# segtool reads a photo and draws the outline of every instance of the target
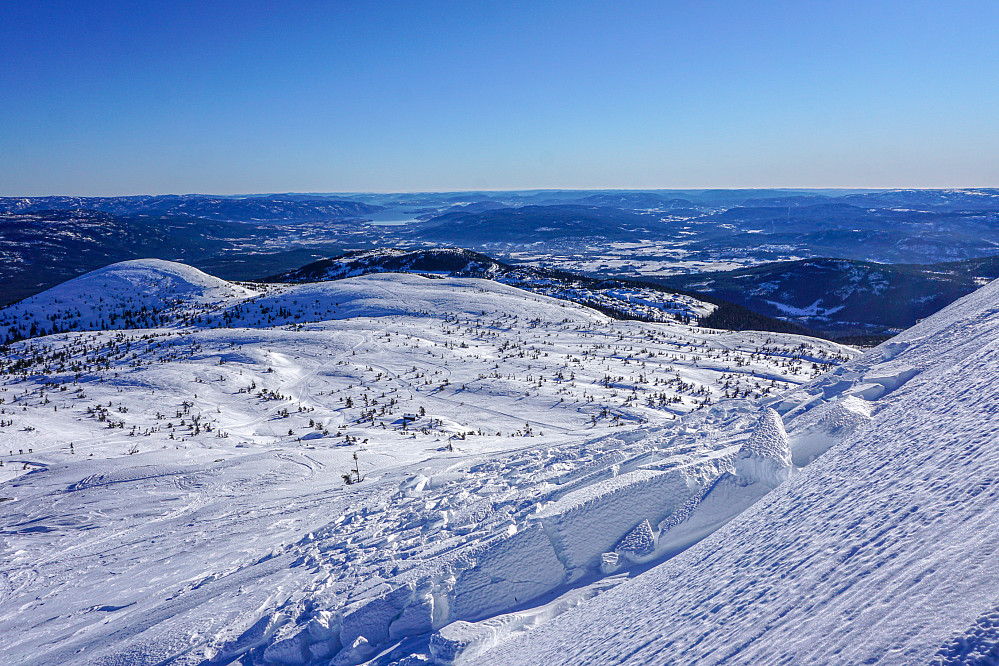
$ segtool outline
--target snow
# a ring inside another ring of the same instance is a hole
[[[259,295],[251,289],[213,277],[184,264],[155,259],[143,259],[117,263],[86,274],[0,310],[0,340],[16,335],[27,337],[34,322],[40,330],[48,331],[119,329],[176,322],[188,309],[211,307]]]
[[[486,664],[671,663],[827,663],[831,664],[994,663],[999,643],[996,590],[999,579],[995,525],[999,517],[999,442],[994,387],[999,367],[999,284],[992,283],[868,354],[785,396],[780,404],[791,450],[821,433],[830,445],[824,452],[814,445],[804,453],[814,460],[718,530],[676,556],[528,633],[499,644],[474,662]],[[879,384],[886,392],[870,401],[831,382]],[[826,396],[821,388],[837,387]]]
[[[779,310],[784,315],[791,316],[821,318],[825,318],[842,310],[847,306],[844,305],[836,306],[829,308],[824,308],[820,306],[822,299],[818,299],[808,306],[802,308],[776,301],[765,299],[765,302]]]
[[[110,266],[0,311],[9,321],[42,326],[56,305],[77,323],[73,331],[21,340],[5,348],[0,386],[0,525],[0,653],[17,664],[199,663],[296,664],[414,663],[488,656],[532,627],[537,632],[605,597],[649,566],[793,484],[834,451],[777,485],[799,450],[814,458],[827,440],[863,430],[839,417],[813,418],[832,400],[848,411],[906,394],[927,375],[914,343],[892,349],[892,359],[868,356],[831,380],[818,375],[858,354],[835,343],[773,333],[713,331],[681,324],[617,321],[579,305],[489,281],[383,274],[301,285],[231,285],[177,264],[143,261]],[[849,391],[868,382],[888,393],[871,404]],[[143,304],[157,316],[134,315]]]
[[[482,554],[476,557],[476,565],[462,572],[455,582],[455,596],[451,606],[453,617],[474,621],[497,613],[544,594],[562,583],[565,571],[548,537],[540,527],[530,526],[508,537],[501,537],[487,546]]]
[[[771,488],[775,488],[787,480],[792,466],[789,441],[780,416],[771,408],[766,408],[750,438],[737,454],[734,461],[736,475],[765,484]]]
[[[655,543],[656,539],[648,519],[645,519],[622,539],[615,549],[615,552],[622,554],[633,561],[639,561],[655,552]]]
[[[616,544],[643,520],[650,519],[657,523],[681,505],[696,489],[695,475],[682,468],[671,471],[640,470],[595,483],[567,495],[552,505],[544,508],[537,516],[555,547],[560,558],[573,577],[583,576],[585,570],[599,567],[602,553],[614,550]]]

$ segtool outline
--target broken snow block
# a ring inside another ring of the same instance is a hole
[[[333,613],[327,610],[320,610],[314,614],[307,624],[307,628],[311,641],[324,641],[338,636],[339,630],[339,618]]]
[[[265,649],[263,656],[265,661],[269,664],[294,666],[307,663],[309,659],[308,654],[308,633],[304,628],[298,630],[291,636],[274,642]]]
[[[872,404],[861,398],[851,394],[842,399],[828,403],[808,412],[792,422],[793,429],[789,434],[793,463],[799,467],[804,467],[823,454],[833,446],[844,440],[854,432],[870,423]]]
[[[433,627],[433,597],[429,593],[424,596],[415,597],[404,609],[400,615],[389,627],[389,636],[392,641],[409,636],[414,636],[431,632]]]
[[[429,644],[429,650],[436,664],[452,664],[461,656],[470,657],[477,653],[490,644],[489,627],[460,620],[447,625],[431,636]]]
[[[623,538],[614,550],[630,560],[637,562],[643,560],[655,552],[656,542],[655,535],[648,520],[645,519]]]
[[[511,536],[501,537],[490,542],[478,553],[474,555],[475,565],[461,573],[455,581],[452,604],[453,618],[473,621],[499,613],[551,590],[563,582],[565,571],[544,531],[538,526],[531,526]]]
[[[618,553],[614,552],[608,552],[601,555],[600,571],[605,575],[611,574],[617,571],[620,567]]]
[[[341,646],[338,638],[332,638],[330,639],[313,643],[308,646],[309,653],[312,661],[329,658],[338,652]]]
[[[601,554],[614,550],[621,539],[641,521],[648,518],[658,522],[684,503],[694,492],[688,482],[695,474],[690,468],[678,468],[668,471],[655,471],[640,469],[575,490],[543,509],[537,516],[571,577],[581,572],[596,570],[601,565]]]
[[[339,616],[327,610],[321,610],[314,614],[306,625],[306,629],[310,643],[307,648],[312,661],[330,657],[341,649],[339,634]]]
[[[375,649],[363,635],[357,637],[349,646],[336,655],[336,657],[330,662],[330,666],[355,666],[365,661],[375,653]]]
[[[918,370],[912,366],[904,363],[894,362],[890,363],[884,363],[874,367],[864,374],[863,381],[879,384],[884,387],[886,393],[894,391],[910,380],[918,374]]]
[[[342,645],[347,646],[352,645],[358,637],[363,635],[370,644],[376,645],[386,642],[389,638],[389,626],[411,601],[414,587],[410,583],[399,587],[381,596],[359,602],[349,611],[344,614],[340,630],[340,640]]]
[[[430,658],[422,654],[410,654],[396,661],[391,662],[388,666],[429,666],[431,662]]]
[[[734,461],[736,474],[749,482],[760,483],[774,489],[789,477],[792,465],[789,439],[780,416],[772,408],[767,408],[757,424],[749,440],[738,452]]]

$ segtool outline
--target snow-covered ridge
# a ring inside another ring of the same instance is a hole
[[[193,310],[219,308],[259,295],[255,290],[210,276],[197,269],[183,264],[156,259],[143,259],[117,263],[91,272],[0,310],[0,339],[16,339],[69,331],[151,328],[176,323]]]
[[[717,306],[661,288],[618,280],[602,280],[528,266],[512,266],[475,252],[457,248],[444,247],[418,250],[382,249],[351,252],[339,257],[318,261],[296,270],[274,277],[274,281],[295,283],[328,281],[386,272],[412,273],[430,276],[471,277],[489,279],[533,292],[594,307],[619,317],[649,321],[678,321],[689,323],[710,315]]]

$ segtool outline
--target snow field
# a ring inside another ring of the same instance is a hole
[[[583,307],[486,281],[380,275],[315,285],[277,286],[262,294],[236,293],[223,303],[180,299],[166,328],[65,333],[18,342],[7,348],[0,387],[0,460],[21,475],[0,487],[3,552],[0,568],[0,648],[21,663],[177,663],[312,664],[425,659],[461,625],[476,636],[474,652],[551,618],[624,579],[600,570],[609,554],[621,555],[613,570],[663,556],[661,522],[695,499],[689,514],[701,531],[716,527],[771,488],[754,467],[738,475],[734,462],[764,414],[746,396],[768,399],[854,353],[831,343],[775,334],[718,332],[679,325],[614,321]],[[728,498],[715,490],[728,474],[753,491]],[[823,392],[811,387],[788,401],[786,414]],[[463,659],[459,641],[433,658]],[[344,484],[356,456],[361,483]],[[773,438],[753,444],[768,461]],[[797,430],[787,425],[792,454]]]

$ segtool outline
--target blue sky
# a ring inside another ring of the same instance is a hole
[[[415,2],[162,2],[56,1],[0,1],[0,195],[385,191],[545,188],[883,187],[999,186],[999,2],[723,2]]]

